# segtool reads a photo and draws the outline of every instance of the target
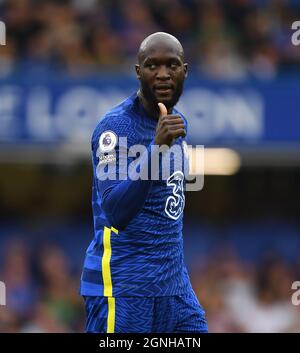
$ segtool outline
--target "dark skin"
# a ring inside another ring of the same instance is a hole
[[[136,66],[137,77],[140,82],[140,88],[138,94],[140,100],[148,114],[152,117],[158,120],[155,137],[155,144],[171,146],[174,140],[178,137],[186,135],[184,122],[180,115],[172,114],[173,107],[177,102],[182,92],[184,80],[187,76],[187,65],[184,61],[184,55],[182,47],[178,40],[174,37],[166,33],[159,32],[151,35],[144,40],[141,45],[138,54],[138,63]]]

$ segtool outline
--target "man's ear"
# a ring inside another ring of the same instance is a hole
[[[139,80],[140,78],[140,65],[138,64],[135,65],[136,75]]]
[[[184,67],[185,79],[188,75],[188,64],[186,63],[184,63]]]

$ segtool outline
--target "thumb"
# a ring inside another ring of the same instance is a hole
[[[168,115],[167,109],[165,105],[162,103],[158,103],[159,108],[160,112],[159,116],[162,117],[166,115]]]

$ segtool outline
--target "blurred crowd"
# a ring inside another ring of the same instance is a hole
[[[223,246],[218,249],[207,258],[196,258],[194,263],[189,267],[192,282],[196,293],[206,311],[210,332],[300,332],[300,306],[293,305],[291,300],[292,296],[291,284],[295,281],[300,279],[300,264],[288,264],[279,257],[273,254],[264,255],[260,263],[242,261],[233,250]],[[2,248],[2,258],[0,278],[6,284],[7,296],[7,306],[0,306],[0,332],[84,332],[85,316],[83,302],[78,294],[79,278],[79,269],[71,270],[70,259],[59,245],[43,244],[40,249],[35,249],[25,243],[25,238],[6,241],[6,245]]]
[[[6,306],[0,306],[0,332],[23,332],[27,333],[34,332],[44,333],[51,332],[83,332],[85,320],[83,303],[78,291],[79,287],[79,278],[80,274],[71,268],[68,257],[59,246],[52,244],[44,244],[38,249],[34,249],[25,243],[25,239],[16,238],[7,242],[1,252],[2,256],[0,276],[1,281],[5,283],[6,289]]]
[[[214,255],[195,263],[191,272],[192,281],[197,294],[206,311],[210,332],[245,332],[253,333],[300,332],[300,305],[293,305],[292,296],[296,291],[291,288],[293,282],[300,278],[300,263],[288,264],[277,254],[271,253],[263,255],[260,262],[243,262],[232,249],[220,248]]]
[[[298,0],[146,0],[132,0],[128,1],[112,0],[0,0],[0,20],[5,21],[7,28],[7,46],[0,46],[0,77],[9,74],[18,68],[22,70],[36,70],[46,66],[56,72],[62,71],[74,75],[89,74],[100,71],[111,72],[132,71],[132,66],[140,42],[148,35],[156,31],[166,31],[178,37],[185,49],[187,62],[205,78],[239,80],[251,77],[272,79],[279,73],[293,72],[300,67],[300,48],[291,44],[291,26],[294,21],[300,19],[300,6]]]

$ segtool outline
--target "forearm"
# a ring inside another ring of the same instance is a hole
[[[124,229],[128,224],[134,217],[142,208],[144,204],[146,198],[151,187],[152,182],[149,180],[136,180],[136,181],[128,179],[111,188],[107,189],[103,195],[102,201],[101,205],[106,217],[112,226],[113,226],[117,229]]]

